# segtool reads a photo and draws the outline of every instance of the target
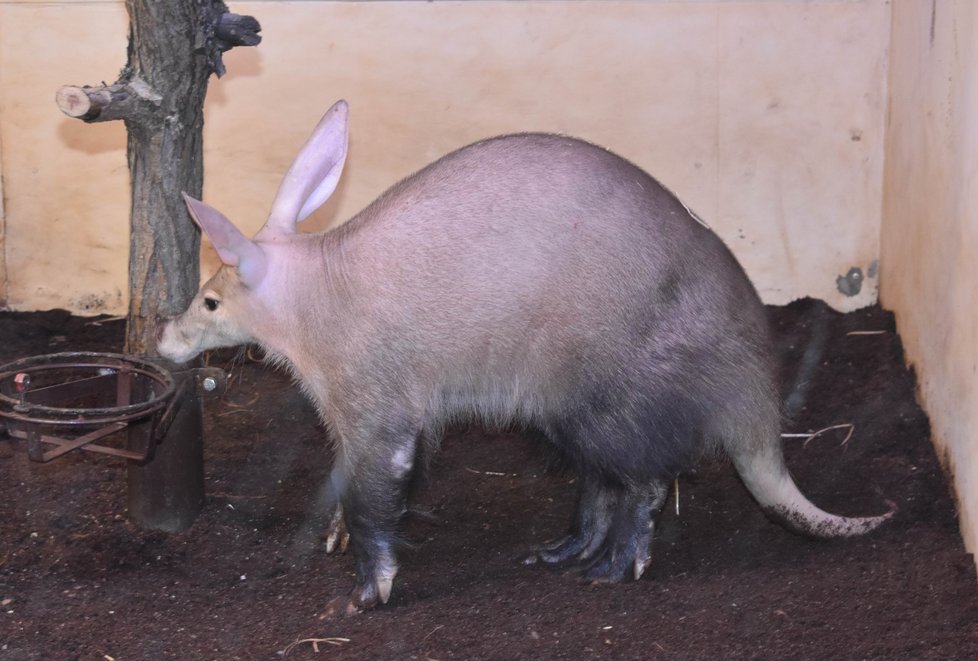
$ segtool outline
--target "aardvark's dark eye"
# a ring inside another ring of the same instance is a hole
[[[216,299],[208,297],[204,297],[204,304],[208,311],[215,311],[219,305],[219,301]]]

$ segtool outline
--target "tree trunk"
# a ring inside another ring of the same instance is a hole
[[[127,158],[131,176],[131,198],[129,276],[129,303],[125,352],[157,357],[155,339],[157,319],[184,311],[195,294],[199,283],[199,233],[188,217],[180,192],[201,198],[203,173],[202,152],[203,108],[210,73],[224,73],[221,53],[236,45],[256,45],[260,40],[258,23],[253,18],[230,14],[221,0],[126,0],[130,29],[127,63],[116,84],[93,87],[62,87],[55,100],[66,114],[89,122],[124,119],[128,133]],[[191,525],[203,501],[203,471],[200,404],[193,387],[189,387],[174,424],[156,452],[154,460],[145,466],[129,465],[129,513],[141,526],[176,531]],[[130,428],[130,443],[147,443],[148,429]]]
[[[202,151],[203,105],[212,65],[200,52],[203,4],[214,4],[226,11],[223,2],[200,3],[195,0],[126,0],[130,21],[129,59],[121,78],[130,85],[136,80],[148,87],[159,101],[142,105],[143,112],[134,112],[125,118],[128,131],[127,155],[131,177],[131,246],[129,262],[129,306],[125,352],[154,355],[156,318],[182,313],[193,297],[199,285],[199,232],[187,219],[180,191],[201,198],[203,175]]]

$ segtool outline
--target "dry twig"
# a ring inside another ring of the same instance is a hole
[[[466,471],[476,474],[492,476],[498,476],[503,477],[510,476],[514,477],[518,475],[515,473],[509,473],[490,471],[479,471],[468,467],[464,467]]]
[[[848,428],[848,432],[846,436],[840,444],[845,446],[854,434],[854,424],[850,423],[843,423],[834,425],[809,433],[785,433],[781,434],[781,438],[804,438],[803,447],[808,445],[810,441],[826,432],[837,429]]]
[[[319,653],[319,643],[324,643],[335,646],[340,646],[351,641],[350,639],[341,637],[325,637],[323,638],[309,638],[297,640],[287,646],[283,651],[283,656],[289,655],[297,646],[308,643],[312,645],[314,652]]]

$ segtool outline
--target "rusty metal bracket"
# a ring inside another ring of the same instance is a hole
[[[153,437],[158,442],[164,438],[175,416],[184,400],[184,394],[187,388],[193,386],[197,396],[218,396],[224,394],[227,388],[227,374],[219,368],[199,367],[173,373],[178,385],[175,393],[169,404],[156,424]]]
[[[222,395],[226,392],[228,375],[221,368],[207,367],[198,367],[187,371],[193,373],[198,395],[203,396],[217,396]]]

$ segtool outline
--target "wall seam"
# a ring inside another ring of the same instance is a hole
[[[7,267],[7,241],[5,208],[6,210],[6,188],[4,178],[4,160],[2,120],[5,105],[2,93],[3,88],[2,81],[3,66],[0,61],[0,310],[8,310],[9,294],[9,283]],[[0,39],[4,38],[0,27]]]

